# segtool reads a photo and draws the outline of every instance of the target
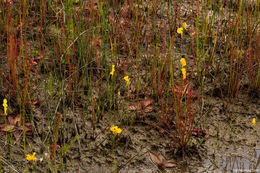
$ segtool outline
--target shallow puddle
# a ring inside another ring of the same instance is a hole
[[[220,169],[221,167],[224,172],[260,172],[260,149],[256,149],[252,151],[254,152],[250,152],[246,155],[242,155],[235,153],[230,154],[222,157],[222,161],[220,163]]]

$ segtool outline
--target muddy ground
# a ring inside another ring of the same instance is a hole
[[[64,171],[69,172],[112,172],[115,168],[120,172],[208,172],[221,172],[233,170],[255,171],[259,170],[259,155],[260,147],[259,142],[260,127],[259,129],[260,104],[259,93],[252,98],[245,95],[238,99],[237,104],[232,104],[225,100],[217,97],[205,96],[202,100],[203,104],[197,117],[195,126],[206,131],[206,136],[192,136],[192,145],[188,146],[184,156],[178,147],[174,147],[172,139],[167,135],[162,133],[156,128],[150,125],[151,122],[157,123],[156,117],[159,113],[159,109],[155,107],[153,111],[145,115],[146,119],[142,117],[143,115],[135,111],[129,111],[128,116],[134,117],[133,120],[125,122],[121,119],[120,127],[123,130],[116,140],[115,146],[111,139],[111,133],[108,126],[108,116],[104,115],[103,119],[98,122],[94,131],[91,124],[91,114],[84,118],[80,112],[74,112],[67,109],[67,115],[62,115],[67,118],[61,125],[67,129],[64,134],[61,130],[59,136],[58,145],[62,146],[66,143],[68,143],[77,135],[77,140],[66,153],[63,157]],[[45,172],[49,169],[48,165],[50,153],[44,142],[49,134],[44,133],[46,126],[44,127],[41,120],[43,117],[39,106],[34,109],[35,113],[32,136],[27,136],[27,145],[28,153],[35,151],[38,159],[37,166],[33,170],[37,172]],[[24,166],[24,157],[23,142],[5,143],[5,138],[1,138],[2,152],[2,167],[5,172],[19,172]],[[167,160],[173,160],[178,165],[175,168],[163,170],[158,168],[151,160],[147,151],[149,150],[161,155]],[[255,127],[252,126],[252,120],[253,116],[257,118]],[[113,112],[117,116],[120,112]],[[32,171],[32,167],[30,166],[29,170]]]
[[[71,108],[69,95],[56,99],[46,98],[44,84],[38,81],[48,80],[45,74],[37,76],[33,73],[32,77],[37,79],[33,85],[31,100],[40,100],[39,103],[31,104],[27,109],[26,115],[34,114],[31,125],[32,133],[26,135],[26,153],[36,152],[37,166],[28,163],[29,172],[50,172],[50,148],[45,144],[53,142],[52,133],[56,117],[49,116],[47,109],[52,110],[53,115],[57,113],[58,106],[62,107],[63,114],[57,144],[62,147],[71,143],[64,155],[60,157],[61,150],[57,148],[57,164],[61,172],[90,172],[94,173],[111,172],[159,172],[231,172],[260,172],[260,90],[247,92],[248,81],[244,81],[241,91],[235,101],[223,96],[219,88],[225,90],[226,86],[214,83],[208,73],[206,77],[204,90],[202,91],[194,127],[203,130],[204,134],[194,134],[184,154],[181,149],[175,146],[171,137],[156,128],[161,109],[157,99],[150,93],[149,97],[153,100],[153,109],[143,113],[130,106],[145,99],[145,95],[150,92],[140,92],[141,97],[137,100],[131,99],[125,99],[127,94],[122,93],[122,98],[118,100],[121,109],[110,111],[103,111],[93,129],[92,122],[91,105],[87,106],[87,110],[82,109],[84,103],[85,95],[78,97]],[[24,145],[21,132],[20,140],[16,140],[10,133],[1,133],[1,166],[4,172],[24,172]],[[177,164],[173,169],[160,169],[152,162],[148,150],[161,155],[167,160],[172,160]],[[114,120],[123,132],[117,136],[115,142],[113,142],[109,124],[111,120],[109,115],[113,115]],[[19,106],[16,98],[9,98],[9,105],[12,115],[16,116],[19,112]],[[192,15],[187,9],[193,9],[188,7],[187,2],[179,6],[183,11],[182,17]],[[8,72],[7,61],[6,57],[1,60],[2,71]],[[144,73],[149,73],[149,67],[141,69],[140,74],[141,79],[145,78]],[[6,97],[5,93],[9,93],[7,87],[0,92],[0,100]],[[182,43],[184,49],[190,46],[191,37]],[[187,55],[187,63],[191,66],[194,60],[191,55]],[[140,66],[146,67],[147,58],[140,61]],[[163,8],[157,12],[163,19],[165,13]],[[253,128],[252,121],[256,117],[256,123]],[[182,55],[177,49],[176,56]],[[149,52],[144,52],[144,57],[148,56]],[[60,93],[54,93],[54,97],[58,97]],[[131,84],[132,89],[136,84]],[[30,120],[29,115],[26,122]],[[2,119],[1,124],[6,120]],[[9,139],[5,140],[7,135]],[[180,41],[176,45],[180,45]]]

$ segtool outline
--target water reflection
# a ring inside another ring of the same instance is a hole
[[[251,151],[248,155],[232,154],[231,154],[227,156],[223,156],[221,161],[220,165],[224,172],[260,172],[260,149],[257,149],[252,152]]]

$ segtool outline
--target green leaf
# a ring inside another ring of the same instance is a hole
[[[66,144],[66,145],[62,147],[61,151],[61,155],[64,155],[65,152],[70,149],[72,145],[76,142],[77,138],[77,134],[72,141],[71,140],[70,144]]]

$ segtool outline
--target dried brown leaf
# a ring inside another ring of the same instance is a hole
[[[144,111],[146,113],[152,112],[154,107],[153,106],[149,106],[145,108]]]
[[[25,133],[33,131],[32,130],[32,129],[29,123],[25,123],[24,127]],[[18,129],[18,130],[23,131],[23,126],[20,126]]]
[[[129,105],[129,110],[132,111],[138,110],[137,109],[137,105],[136,104],[133,104]]]
[[[147,98],[146,99],[138,103],[140,104],[142,108],[144,108],[152,104],[153,103],[153,99]]]
[[[38,106],[45,100],[42,99],[40,100],[38,100],[31,102],[30,101],[26,103],[36,106]]]
[[[168,160],[170,161],[166,161],[163,166],[163,167],[168,168],[173,168],[177,166],[177,165],[174,161]]]
[[[11,124],[3,124],[1,125],[0,126],[0,131],[5,132],[9,132],[13,131],[13,130],[15,126]]]
[[[150,158],[153,163],[159,167],[163,166],[164,165],[163,162],[163,157],[162,156],[158,156],[158,155],[151,151],[148,151],[149,153]]]
[[[153,111],[153,105],[152,107],[153,101],[153,99],[148,98],[144,100],[137,103],[138,104],[133,104],[129,105],[129,110],[132,111],[144,111],[146,113]]]
[[[19,114],[15,116],[8,116],[8,122],[12,125],[18,126],[20,124],[21,118],[20,114]]]

